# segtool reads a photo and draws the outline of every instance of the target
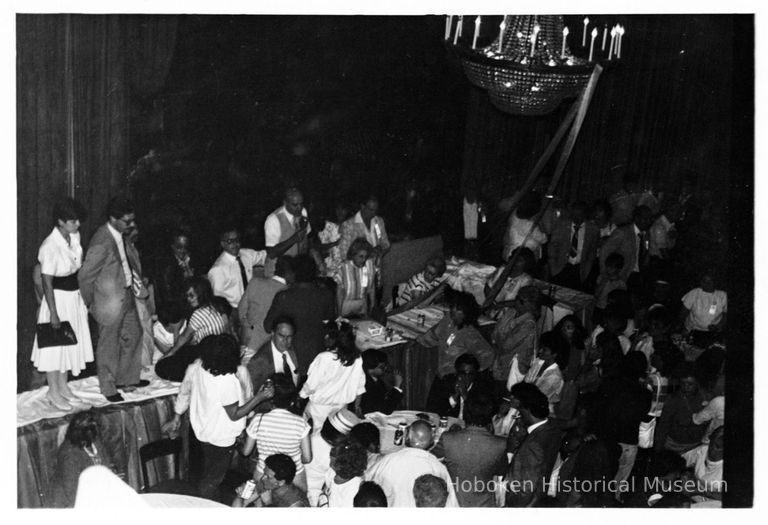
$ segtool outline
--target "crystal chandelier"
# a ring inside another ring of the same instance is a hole
[[[603,27],[601,42],[596,40],[600,33],[597,27],[589,28],[589,19],[585,17],[582,35],[574,34],[571,39],[581,37],[582,46],[589,49],[589,58],[573,56],[568,45],[569,28],[564,27],[563,16],[545,15],[506,15],[500,25],[497,38],[490,44],[477,49],[477,41],[482,21],[479,15],[475,20],[472,47],[466,45],[467,38],[461,39],[465,17],[447,17],[445,41],[458,53],[465,73],[472,84],[488,91],[492,103],[503,112],[519,115],[542,115],[552,112],[564,100],[576,97],[583,91],[597,62],[606,62],[606,46],[609,34],[607,26]],[[620,58],[623,27],[616,25],[610,31],[610,46],[607,51],[607,60],[612,61]],[[454,29],[453,18],[458,19]],[[603,58],[597,58],[598,52]]]

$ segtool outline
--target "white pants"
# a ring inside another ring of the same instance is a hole
[[[324,405],[315,403],[310,399],[305,408],[304,414],[306,419],[312,419],[313,429],[313,433],[315,434],[319,433],[327,418],[336,411],[347,406],[344,404],[338,404]]]
[[[307,495],[310,506],[317,507],[318,498],[322,490],[327,472],[330,468],[330,456],[331,446],[321,437],[319,433],[315,433],[311,438],[313,458],[311,462],[305,465],[306,478],[307,484]]]

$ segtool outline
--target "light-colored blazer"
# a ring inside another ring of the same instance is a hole
[[[81,268],[78,273],[78,279],[81,294],[92,315],[100,325],[110,325],[117,322],[123,309],[125,300],[129,297],[133,300],[133,294],[126,294],[126,287],[132,283],[126,283],[121,260],[117,245],[106,224],[104,224],[95,233],[90,242]],[[132,243],[125,241],[126,254],[133,269],[141,276],[141,268],[138,254]]]

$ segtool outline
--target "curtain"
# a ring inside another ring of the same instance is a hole
[[[31,270],[35,264],[39,245],[53,226],[51,215],[53,204],[62,196],[73,194],[89,212],[88,220],[80,227],[84,249],[91,235],[105,219],[105,209],[110,196],[127,191],[126,178],[136,159],[130,159],[131,97],[145,97],[162,88],[175,49],[176,17],[160,17],[113,15],[17,14],[17,244],[18,336],[18,389],[29,387],[31,369],[29,361],[33,337],[36,305],[31,280]]]

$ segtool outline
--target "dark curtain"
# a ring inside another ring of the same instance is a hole
[[[126,191],[126,178],[135,159],[129,159],[131,96],[147,96],[163,86],[175,45],[176,26],[175,17],[160,17],[109,15],[26,15],[17,15],[17,225],[18,303],[18,390],[25,390],[30,384],[31,370],[29,360],[33,337],[36,305],[31,280],[31,271],[36,262],[39,245],[52,228],[51,212],[54,202],[63,195],[72,194],[88,209],[89,218],[81,227],[83,247],[103,220],[108,199],[115,194]]]
[[[566,200],[580,198],[588,200],[609,194],[620,185],[622,175],[628,171],[639,173],[643,184],[668,191],[677,189],[679,170],[689,168],[699,172],[698,191],[714,196],[726,190],[731,148],[730,112],[731,105],[733,18],[725,15],[649,16],[606,17],[605,24],[622,23],[627,29],[620,62],[610,64],[603,73],[569,162],[556,193]],[[493,107],[484,91],[473,88],[469,97],[463,178],[478,178],[487,197],[508,196],[520,187],[565,115],[568,103],[544,118],[507,115]],[[544,179],[552,174],[556,161],[556,155],[544,173]],[[566,24],[576,28],[579,21],[566,16]],[[753,56],[743,56],[743,60],[753,60]]]

